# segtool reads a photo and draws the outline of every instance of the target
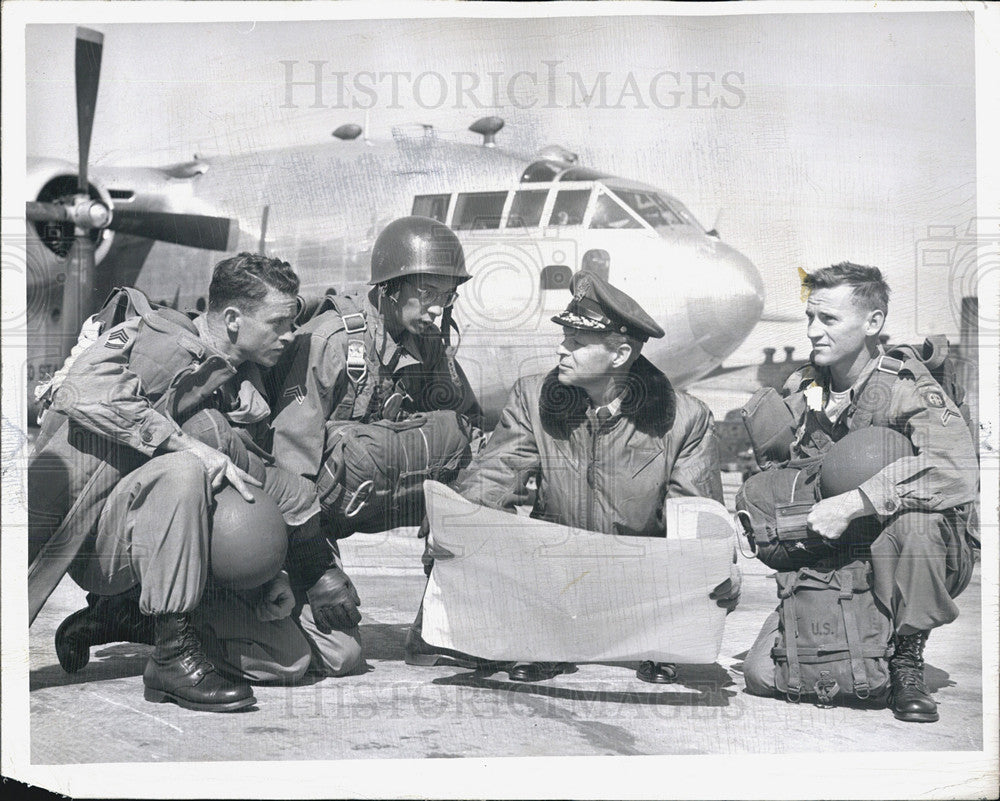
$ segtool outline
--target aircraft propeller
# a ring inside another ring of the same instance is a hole
[[[100,75],[104,34],[78,26],[76,36],[75,71],[78,136],[78,164],[76,193],[57,202],[27,201],[26,218],[32,222],[71,223],[74,227],[74,240],[67,256],[61,311],[63,353],[68,353],[75,343],[83,320],[102,299],[93,297],[96,249],[92,231],[102,229],[140,236],[159,241],[203,249],[226,251],[235,247],[238,222],[230,218],[122,207],[112,208],[101,200],[92,198],[88,177],[88,163]]]

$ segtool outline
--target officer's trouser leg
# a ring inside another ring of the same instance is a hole
[[[299,627],[290,616],[281,620],[263,622],[258,619],[251,593],[245,594],[210,586],[192,617],[207,653],[217,667],[245,681],[293,683],[304,677],[312,657],[309,644]]]
[[[122,593],[137,583],[141,584],[139,604],[143,614],[188,613],[199,604],[208,576],[210,485],[202,463],[190,454],[179,452],[156,457],[124,477],[111,493],[101,515],[93,553],[84,555],[73,576],[84,589],[104,595]]]
[[[875,595],[891,613],[896,632],[903,635],[924,631],[952,622],[958,615],[958,608],[952,599],[958,596],[969,583],[974,563],[965,536],[963,523],[951,512],[935,513],[913,511],[903,513],[890,520],[871,547]]]
[[[756,640],[745,658],[743,668],[744,678],[747,692],[754,695],[763,696],[772,696],[775,692],[775,667],[770,653],[778,633],[779,613],[776,609],[767,618]]]

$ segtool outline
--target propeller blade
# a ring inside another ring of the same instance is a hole
[[[86,229],[102,228],[107,226],[111,218],[111,211],[101,201],[86,200],[69,206],[59,203],[31,201],[26,201],[26,219],[31,222],[42,222],[71,223]]]
[[[82,194],[88,194],[88,160],[98,91],[103,44],[103,34],[80,26],[77,31],[75,60],[76,76],[76,93],[78,132],[78,155],[79,159],[78,180],[78,191]]]
[[[95,246],[87,232],[78,228],[74,241],[67,258],[66,269],[61,309],[61,324],[63,339],[62,353],[68,355],[76,343],[83,321],[92,311],[93,300],[91,296],[94,284]]]
[[[29,222],[72,222],[68,208],[64,205],[60,204],[32,201],[26,201],[26,217]]]
[[[235,219],[203,215],[135,210],[116,206],[110,227],[113,231],[145,237],[159,241],[210,250],[223,251],[234,250],[238,239],[238,223]]]

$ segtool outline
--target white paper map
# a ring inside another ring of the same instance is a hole
[[[735,535],[730,516],[721,504],[705,498],[669,499],[666,504],[667,538],[621,537],[575,529],[471,504],[442,484],[428,481],[424,484],[430,527],[430,547],[436,558],[423,601],[423,637],[428,643],[495,660],[591,662],[651,660],[701,664],[715,663],[721,644],[726,613],[707,595],[730,575]]]

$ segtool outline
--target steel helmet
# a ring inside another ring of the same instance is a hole
[[[419,216],[409,216],[392,221],[379,235],[372,250],[370,284],[374,285],[405,276],[419,274],[441,275],[453,279],[460,284],[472,278],[465,268],[464,250],[456,235],[445,225],[433,219]]]
[[[900,432],[884,426],[871,426],[853,431],[834,444],[824,455],[820,476],[821,498],[829,498],[858,488],[866,481],[897,460],[915,454],[910,440]]]
[[[261,489],[248,484],[248,489],[254,497],[254,503],[247,503],[234,487],[228,485],[215,495],[210,546],[210,569],[217,583],[233,589],[251,589],[262,585],[277,575],[285,562],[287,546],[286,526],[275,501]]]

